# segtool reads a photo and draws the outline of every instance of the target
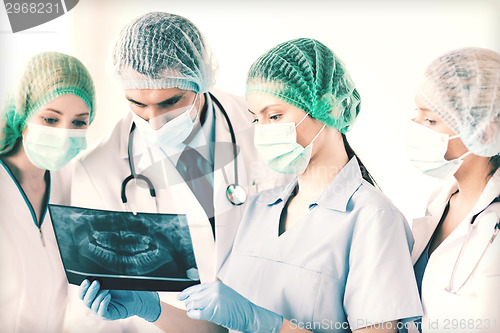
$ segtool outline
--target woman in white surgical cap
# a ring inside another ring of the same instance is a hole
[[[62,332],[66,306],[67,284],[47,208],[60,192],[56,194],[53,171],[59,170],[86,147],[85,132],[94,117],[94,86],[89,73],[82,63],[74,57],[54,52],[46,52],[35,55],[28,61],[19,79],[6,98],[0,117],[0,287],[0,327],[2,332]]]
[[[414,220],[413,225],[415,244],[412,255],[425,313],[421,327],[424,332],[500,332],[500,239],[495,239],[500,227],[500,154],[500,54],[487,49],[475,48],[463,48],[446,53],[432,62],[425,72],[416,90],[417,117],[411,123],[408,140],[408,155],[413,164],[425,174],[450,181],[430,198],[425,217]]]

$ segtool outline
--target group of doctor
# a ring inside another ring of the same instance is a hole
[[[326,46],[314,39],[302,38],[283,42],[260,56],[252,65],[247,75],[246,100],[213,89],[217,63],[201,33],[187,18],[153,11],[134,20],[122,29],[112,49],[110,64],[131,108],[98,146],[77,155],[86,148],[85,133],[95,115],[95,90],[89,73],[79,59],[50,51],[32,57],[5,101],[0,120],[0,323],[2,332],[160,332],[216,332],[230,330],[247,332],[395,332],[404,330],[430,332],[496,332],[500,330],[500,240],[494,239],[500,228],[500,53],[480,48],[463,48],[443,54],[429,65],[416,89],[417,117],[409,121],[408,158],[422,172],[448,181],[431,199],[424,217],[414,220],[411,231],[404,217],[381,191],[345,138],[360,111],[361,98],[343,62]],[[201,282],[179,293],[114,290],[102,290],[98,281],[85,281],[77,288],[68,288],[47,208],[49,203],[118,211],[186,214]],[[69,305],[82,316],[72,321],[66,317]],[[79,298],[74,305],[71,293],[76,292]]]

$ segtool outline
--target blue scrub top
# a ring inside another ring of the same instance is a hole
[[[347,332],[378,323],[401,319],[412,320],[422,315],[422,310],[410,256],[413,240],[411,231],[404,217],[383,194],[362,178],[357,158],[352,158],[318,198],[310,204],[308,214],[279,236],[280,215],[287,200],[297,183],[297,178],[285,187],[262,192],[251,199],[237,234],[234,246],[226,268],[219,278],[225,283],[256,304],[282,315],[294,325],[316,332]]]

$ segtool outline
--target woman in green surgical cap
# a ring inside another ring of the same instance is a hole
[[[241,223],[225,273],[219,277],[223,282],[191,287],[179,296],[185,299],[189,317],[213,321],[229,328],[249,332],[307,331],[318,332],[394,332],[406,322],[422,314],[410,258],[412,237],[404,217],[380,191],[374,187],[372,179],[347,142],[345,134],[352,126],[360,110],[360,97],[342,61],[326,46],[314,39],[297,39],[281,44],[262,55],[250,68],[247,81],[247,97],[249,109],[255,120],[255,144],[266,165],[277,172],[296,174],[296,178],[286,187],[264,192],[252,199]]]
[[[75,58],[61,53],[45,52],[36,55],[29,60],[21,76],[4,101],[4,107],[0,116],[0,243],[0,322],[3,330],[7,332],[61,332],[66,308],[67,283],[47,209],[48,202],[53,202],[54,197],[51,193],[51,172],[59,170],[86,147],[85,132],[94,117],[94,86],[89,73],[82,63]]]
[[[220,282],[205,283],[188,288],[178,295],[178,299],[185,302],[188,317],[210,321],[233,330],[247,332],[394,332],[405,323],[423,315],[410,258],[412,242],[411,232],[403,216],[381,192],[373,186],[372,179],[348,144],[345,135],[350,129],[360,110],[360,97],[344,65],[330,49],[314,39],[298,39],[283,43],[265,53],[250,68],[247,83],[248,108],[255,118],[255,144],[266,165],[277,172],[297,175],[287,186],[259,193],[250,201],[238,231],[230,257],[219,275]],[[91,308],[106,318],[113,317],[124,306],[128,315],[145,312],[156,307],[154,298],[124,304],[119,295],[87,285],[83,295],[86,300],[93,300]],[[171,319],[161,313],[159,319],[153,319],[158,326]]]

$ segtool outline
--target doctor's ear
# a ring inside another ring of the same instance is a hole
[[[481,137],[481,143],[487,144],[491,143],[495,140],[497,139],[500,134],[500,118],[495,122],[493,122],[489,124],[488,125],[484,130]]]

